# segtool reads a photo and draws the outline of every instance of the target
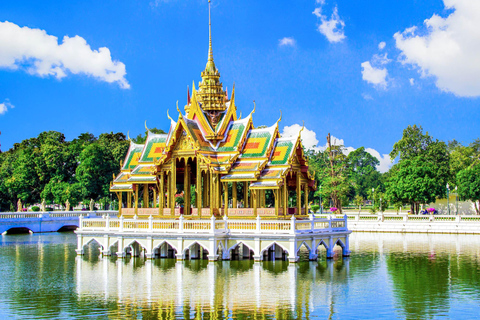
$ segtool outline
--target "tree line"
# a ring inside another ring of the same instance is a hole
[[[347,155],[343,146],[332,144],[327,135],[327,149],[319,151],[308,150],[307,154],[309,158],[309,171],[314,174],[317,182],[317,191],[312,195],[316,201],[322,200],[323,206],[327,208],[334,207],[342,211],[342,207],[352,203],[358,206],[363,205],[368,198],[372,203],[372,211],[384,210],[387,206],[391,205],[397,209],[406,205],[410,206],[410,212],[418,214],[420,210],[420,205],[434,202],[438,198],[446,198],[447,192],[456,190],[461,199],[474,201],[477,214],[480,214],[478,202],[480,198],[480,139],[475,140],[466,146],[455,140],[446,143],[430,136],[428,132],[424,133],[421,126],[414,125],[407,127],[404,131],[401,139],[395,143],[389,155],[391,159],[398,161],[385,173],[380,173],[376,168],[379,164],[379,160],[370,154],[362,147],[355,150]]]
[[[376,169],[380,161],[361,147],[347,154],[344,147],[331,142],[328,135],[326,150],[305,150],[309,160],[309,171],[316,178],[317,190],[309,196],[316,204],[321,200],[324,208],[336,207],[341,211],[344,206],[351,204],[362,206],[370,199],[373,211],[383,210],[389,205],[399,208],[408,204],[412,213],[419,213],[420,205],[434,202],[436,198],[444,198],[447,193],[447,183],[451,191],[455,190],[463,200],[473,200],[478,215],[480,209],[477,203],[480,199],[480,138],[467,145],[463,145],[455,140],[446,143],[433,138],[419,126],[413,125],[406,128],[401,139],[393,145],[390,157],[398,160],[387,173],[381,173]],[[51,131],[39,133],[38,137],[25,140],[15,144],[10,150],[0,153],[0,211],[16,210],[18,198],[26,205],[38,204],[45,198],[47,204],[64,204],[67,200],[74,205],[82,201],[87,204],[91,198],[97,202],[109,203],[111,198],[109,190],[110,181],[120,170],[120,162],[124,159],[130,143],[123,133],[105,133],[97,137],[89,133],[84,133],[71,141],[67,141],[62,133]],[[147,131],[131,140],[137,143],[144,143],[147,136]],[[164,133],[161,129],[153,128],[151,132]]]

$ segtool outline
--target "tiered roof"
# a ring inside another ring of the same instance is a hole
[[[133,190],[132,183],[156,183],[158,173],[163,164],[169,163],[173,152],[188,154],[197,157],[197,161],[203,162],[211,171],[222,175],[221,180],[225,182],[232,181],[250,181],[253,188],[279,187],[284,183],[286,174],[296,166],[313,187],[313,179],[308,174],[308,164],[303,152],[300,137],[281,137],[278,128],[279,120],[271,127],[254,128],[252,118],[255,109],[245,119],[238,119],[235,103],[235,86],[229,98],[220,81],[220,73],[214,64],[210,30],[210,39],[207,65],[203,73],[198,92],[193,84],[192,95],[188,94],[185,116],[177,109],[179,114],[176,122],[169,116],[171,123],[168,134],[155,134],[147,130],[148,134],[145,144],[131,143],[120,173],[115,179],[111,187],[111,191],[124,191]]]

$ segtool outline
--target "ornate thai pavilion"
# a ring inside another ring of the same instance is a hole
[[[119,211],[120,216],[155,217],[173,217],[182,214],[186,217],[198,218],[216,216],[240,217],[244,218],[260,216],[281,219],[286,217],[307,215],[308,193],[315,188],[314,179],[309,175],[308,164],[299,135],[292,137],[282,137],[279,132],[279,120],[271,126],[254,127],[253,121],[254,107],[251,113],[244,118],[238,117],[235,101],[235,86],[229,97],[220,80],[220,74],[215,65],[213,57],[210,25],[208,60],[197,91],[194,84],[183,114],[177,105],[178,117],[176,121],[167,114],[170,120],[170,127],[167,134],[155,134],[147,129],[148,135],[144,144],[131,143],[120,172],[111,184],[110,191],[116,193],[121,204]],[[183,197],[183,206],[177,206],[179,196]]]

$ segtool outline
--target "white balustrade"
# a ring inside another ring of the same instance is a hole
[[[277,220],[263,219],[258,216],[255,220],[247,219],[228,219],[228,216],[221,219],[216,219],[213,215],[210,219],[200,220],[187,220],[182,215],[177,219],[155,219],[151,216],[147,219],[139,219],[134,217],[133,219],[115,218],[110,217],[82,219],[80,231],[100,231],[120,233],[165,233],[196,234],[200,233],[215,234],[295,234],[300,233],[346,231],[347,217],[339,218],[317,218],[311,217],[310,220],[298,220],[293,215],[291,220]]]

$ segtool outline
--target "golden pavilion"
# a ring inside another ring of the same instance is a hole
[[[238,116],[235,101],[235,86],[229,96],[220,81],[220,74],[213,59],[210,15],[209,11],[209,40],[208,59],[197,90],[194,83],[183,112],[177,106],[178,116],[176,121],[167,114],[170,120],[170,127],[167,134],[156,134],[147,129],[148,134],[144,144],[137,144],[131,141],[126,157],[121,166],[121,171],[111,183],[110,191],[117,194],[119,201],[119,215],[126,217],[174,218],[181,215],[185,218],[197,219],[224,216],[246,219],[257,217],[277,219],[306,216],[308,212],[308,193],[315,189],[315,181],[308,171],[308,162],[304,153],[300,135],[292,137],[281,137],[279,130],[280,119],[271,126],[254,127],[253,120],[255,106],[249,115],[243,118]],[[183,197],[183,206],[178,206],[178,196]]]

